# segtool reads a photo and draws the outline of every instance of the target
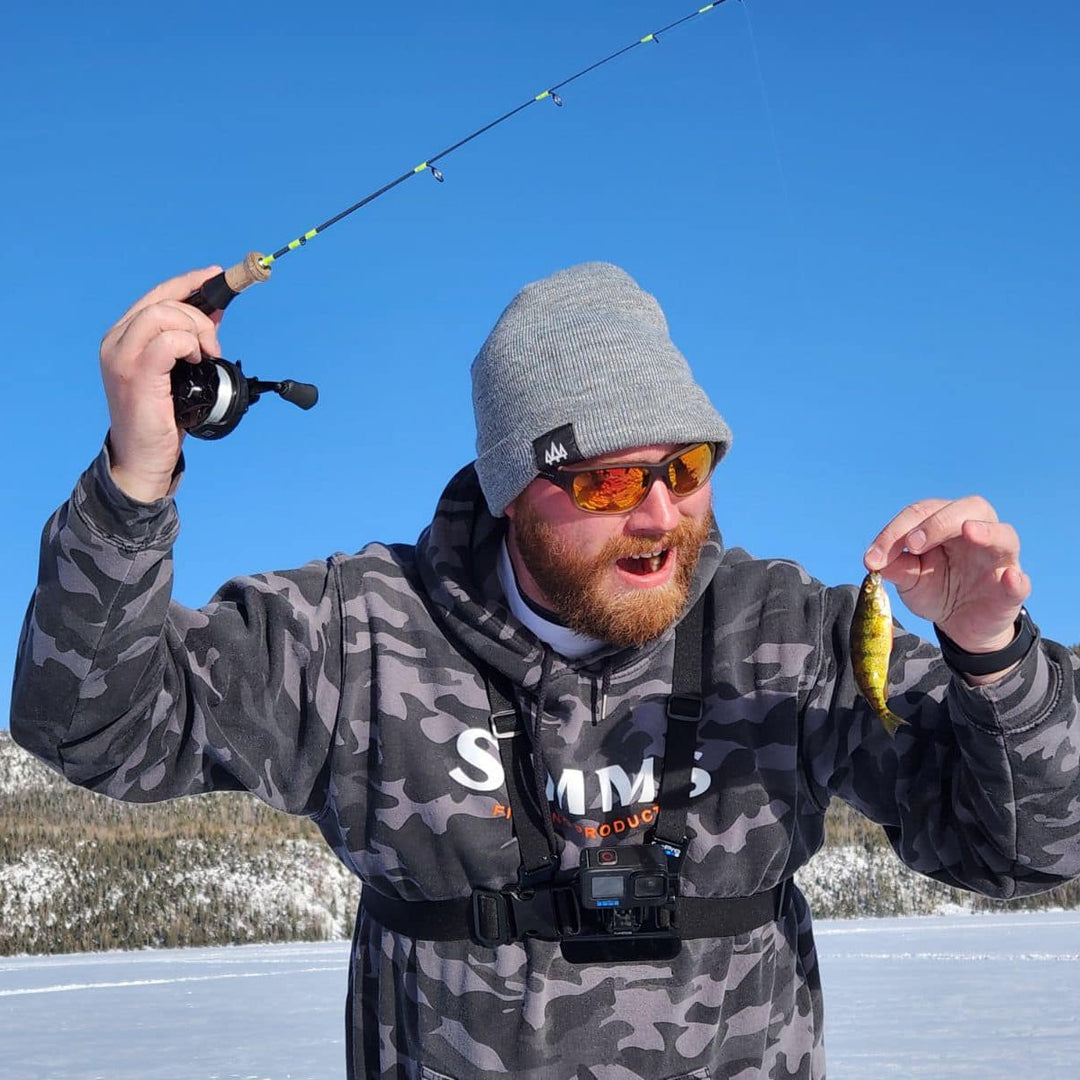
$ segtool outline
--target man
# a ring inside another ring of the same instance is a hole
[[[898,514],[871,544],[865,563],[893,581],[912,612],[938,623],[947,655],[907,634],[894,645],[891,705],[907,723],[891,738],[855,690],[847,648],[856,590],[824,587],[795,565],[724,548],[711,518],[709,479],[731,436],[670,339],[658,304],[615,266],[592,262],[527,286],[505,310],[472,366],[478,459],[450,481],[431,524],[415,546],[372,546],[289,572],[234,579],[198,612],[169,603],[180,441],[168,389],[171,365],[218,352],[215,322],[179,301],[214,270],[170,280],[136,304],[103,340],[102,362],[112,421],[107,447],[45,530],[40,580],[20,648],[11,727],[17,739],[74,781],[123,800],[148,801],[216,789],[245,789],[284,811],[309,815],[365,887],[353,948],[347,1026],[351,1078],[727,1078],[824,1076],[821,995],[808,907],[790,877],[822,845],[824,810],[834,794],[881,823],[903,861],[936,879],[1001,898],[1033,894],[1080,873],[1078,660],[1040,638],[1021,606],[1031,586],[1018,561],[1018,537],[981,498],[916,502]]]

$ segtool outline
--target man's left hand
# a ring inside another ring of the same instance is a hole
[[[966,652],[991,652],[1005,647],[1014,639],[1014,624],[1031,589],[1030,578],[1019,568],[1019,538],[1014,527],[999,521],[993,507],[979,495],[955,500],[929,499],[911,504],[894,517],[873,542],[863,558],[865,566],[893,582],[903,603],[917,616],[933,622]]]

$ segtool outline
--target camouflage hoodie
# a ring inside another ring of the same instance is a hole
[[[605,650],[572,663],[549,651],[507,611],[495,571],[503,524],[488,516],[471,466],[450,481],[433,521],[415,545],[375,546],[285,572],[235,578],[199,611],[171,603],[171,547],[179,524],[172,499],[145,505],[128,501],[112,483],[102,455],[44,530],[39,582],[20,644],[12,716],[14,737],[73,781],[119,799],[146,802],[217,789],[245,789],[284,811],[311,816],[342,861],[371,889],[405,899],[450,899],[515,881],[519,862],[480,665],[507,677],[525,714],[537,721],[564,867],[576,866],[581,845],[636,842],[654,813],[673,663],[673,631],[640,650]],[[712,537],[703,554],[695,590],[712,589],[714,619],[706,625],[705,715],[700,728],[682,891],[697,896],[749,895],[787,879],[821,847],[826,804],[838,795],[881,824],[904,862],[940,880],[1002,898],[1033,893],[1080,873],[1078,663],[1063,647],[1039,640],[1015,671],[997,685],[973,690],[950,676],[935,648],[910,635],[899,636],[892,665],[893,708],[911,722],[891,740],[857,696],[845,650],[856,590],[824,587],[791,562],[755,560]],[[734,937],[688,941],[670,964],[570,965],[555,944],[534,939],[487,950],[469,941],[419,942],[384,929],[362,914],[354,940],[347,1019],[349,1076],[452,1080],[824,1077],[822,997],[807,904],[794,889],[780,921]]]

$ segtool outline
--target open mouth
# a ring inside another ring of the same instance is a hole
[[[618,567],[628,573],[641,576],[658,572],[665,566],[671,554],[671,549],[660,549],[638,556],[622,558],[616,561]]]

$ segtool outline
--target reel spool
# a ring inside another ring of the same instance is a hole
[[[171,372],[171,385],[177,425],[196,438],[213,441],[222,438],[234,430],[249,408],[263,393],[272,392],[302,409],[308,410],[318,402],[318,390],[314,385],[289,380],[269,382],[245,376],[239,363],[217,357],[205,356],[197,365],[181,360],[176,363]]]

